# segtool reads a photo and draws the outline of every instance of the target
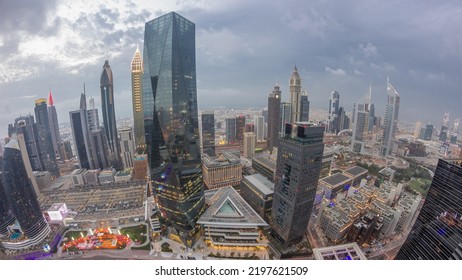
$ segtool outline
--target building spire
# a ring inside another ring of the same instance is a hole
[[[52,94],[51,87],[50,88],[48,99],[48,105],[50,106],[54,106],[54,102]]]

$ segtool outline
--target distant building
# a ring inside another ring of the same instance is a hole
[[[202,133],[201,131],[202,147],[203,153],[205,153],[212,157],[215,156],[215,123],[214,114],[212,113],[202,113],[201,116],[201,125]]]
[[[256,115],[253,119],[254,127],[254,131],[256,135],[256,141],[260,142],[265,140],[264,139],[266,138],[265,133],[265,124],[263,116]]]
[[[303,91],[303,92],[300,99],[300,122],[308,122],[309,120],[309,115],[310,103],[308,99],[308,95],[306,91]]]
[[[74,157],[72,149],[71,142],[69,141],[64,141],[63,144],[64,149],[65,153],[65,159],[68,160],[72,159]]]
[[[125,169],[133,167],[133,158],[135,155],[135,147],[133,131],[131,127],[124,127],[119,129],[119,137],[121,150],[122,162]]]
[[[236,118],[227,118],[225,119],[226,133],[226,139],[228,144],[232,144],[236,142],[237,141],[236,134]]]
[[[256,140],[256,136],[254,132],[245,132],[244,135],[244,142],[243,146],[244,154],[243,152],[244,157],[249,158],[253,157],[255,153]]]
[[[290,125],[291,111],[291,103],[287,102],[281,102],[280,105],[280,120],[279,125],[280,123],[279,132],[279,138],[280,138],[284,137],[285,133],[285,126],[288,122]]]
[[[143,77],[143,63],[141,55],[138,46],[133,57],[131,64],[131,71],[132,93],[133,114],[134,122],[134,140],[136,147],[136,151],[140,154],[145,152],[146,147],[146,143],[144,129],[144,113],[142,99],[143,101],[142,75]]]
[[[339,101],[340,97],[338,91],[334,90],[336,91],[332,91],[329,99],[329,103],[327,127],[327,132],[337,134],[340,130],[340,122]]]
[[[302,89],[301,83],[301,79],[299,75],[297,67],[295,66],[292,74],[289,81],[289,89],[290,91],[289,100],[291,108],[291,114],[290,123],[295,123],[301,121],[300,118],[301,114],[301,98],[302,94],[301,87]]]
[[[399,94],[392,85],[387,78],[387,101],[385,109],[385,113],[383,122],[383,126],[382,145],[380,151],[382,156],[386,157],[392,153],[394,137],[397,131],[398,118],[399,112],[400,100],[400,96]]]
[[[236,141],[241,143],[242,144],[244,139],[244,135],[245,129],[246,119],[245,115],[238,115],[240,116],[236,117]]]
[[[419,138],[423,140],[430,141],[432,139],[433,131],[433,125],[429,123],[425,126],[426,127],[421,128],[421,130]]]
[[[215,157],[211,157],[205,154],[202,159],[202,171],[204,183],[207,189],[215,189],[230,186],[236,187],[240,185],[242,178],[242,167],[239,154],[237,154],[230,152],[223,152]]]
[[[354,112],[355,112],[353,125],[352,130],[353,130],[352,134],[351,143],[351,150],[356,153],[363,153],[365,144],[366,136],[368,132],[369,124],[369,105],[367,102],[363,104],[354,104],[355,108]]]
[[[100,184],[112,183],[115,182],[115,178],[116,170],[113,168],[107,168],[103,170],[102,169],[98,176],[98,181],[99,179]]]
[[[79,162],[79,167],[86,169],[94,169],[96,168],[93,160],[91,150],[91,146],[89,136],[90,135],[87,123],[86,102],[86,97],[84,93],[82,93],[80,101],[80,106],[79,110],[69,112],[72,132],[73,135],[75,148]]]

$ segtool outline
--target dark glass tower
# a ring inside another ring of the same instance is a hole
[[[49,93],[48,102],[48,114],[50,130],[52,139],[52,143],[55,154],[55,157],[59,157],[62,160],[64,160],[64,152],[62,148],[62,142],[60,134],[56,108],[54,105],[54,102],[51,90]]]
[[[7,199],[16,219],[25,235],[31,240],[37,243],[41,241],[50,233],[50,229],[41,211],[36,194],[29,179],[22,159],[19,145],[17,139],[11,139],[5,147],[5,150],[3,158],[3,184]]]
[[[232,144],[236,142],[236,118],[227,118],[225,119],[226,131],[226,139],[228,143],[228,144]]]
[[[324,127],[305,123],[297,123],[293,124],[286,124],[285,134],[284,138],[279,139],[276,173],[276,178],[273,198],[272,217],[272,223],[273,235],[279,242],[284,249],[301,241],[306,232],[315,196],[321,169],[324,144],[323,143],[323,137]]]
[[[300,122],[308,122],[309,120],[309,111],[310,103],[308,99],[308,95],[307,95],[306,91],[304,91],[300,99]]]
[[[419,215],[409,235],[397,255],[395,259],[404,260],[450,260],[462,260],[462,159],[456,160],[446,160],[440,159],[437,166],[429,191]]]
[[[203,113],[201,116],[202,137],[202,141],[203,153],[207,154],[212,157],[215,156],[215,127],[214,114],[212,113]]]
[[[112,71],[107,60],[106,59],[103,69],[100,80],[101,96],[103,119],[104,127],[109,148],[111,153],[112,163],[117,169],[121,168],[120,149],[116,124],[113,87],[113,78]]]
[[[339,111],[340,107],[339,106],[339,101],[340,97],[338,91],[334,90],[336,91],[332,91],[329,101],[329,106],[328,111],[329,109],[327,132],[332,133],[337,133],[340,131],[340,127],[339,116],[340,116]]]
[[[280,125],[281,120],[280,119],[280,112],[281,94],[280,87],[276,84],[273,90],[270,94],[268,98],[268,122],[267,145],[267,149],[272,153],[273,147],[277,146],[278,141],[279,137]]]
[[[155,19],[146,23],[145,28],[143,59],[144,72],[143,77],[143,106],[145,117],[145,130],[150,174],[153,186],[162,215],[169,220],[186,246],[191,247],[199,237],[199,229],[196,222],[205,209],[199,138],[196,82],[195,49],[195,26],[192,22],[173,12]]]
[[[7,199],[4,187],[3,186],[3,175],[1,171],[0,172],[0,234],[5,235],[7,234],[7,227],[12,224],[14,223],[15,219]],[[4,161],[1,155],[0,156],[0,161]]]
[[[245,128],[245,115],[238,115],[240,116],[236,117],[236,140],[242,144],[243,143]]]
[[[79,162],[80,168],[91,169],[95,168],[93,161],[91,157],[91,147],[89,135],[89,131],[87,123],[86,100],[85,94],[81,94],[80,107],[81,109],[69,112],[71,125],[74,141],[75,148]]]

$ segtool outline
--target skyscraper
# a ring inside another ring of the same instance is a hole
[[[272,217],[272,223],[273,235],[280,243],[284,249],[300,241],[306,233],[308,223],[313,205],[321,169],[323,152],[324,147],[323,140],[324,127],[305,123],[298,123],[294,124],[286,124],[285,136],[279,140],[276,173],[276,179],[273,198]]]
[[[303,91],[303,92],[300,99],[300,114],[299,121],[302,122],[308,122],[309,120],[309,113],[310,103],[308,99],[308,95],[306,91]]]
[[[195,24],[176,13],[172,12],[145,23],[143,62],[144,69],[143,78],[143,106],[145,118],[145,130],[150,174],[161,213],[171,222],[179,237],[187,247],[191,247],[200,236],[199,229],[196,222],[205,209],[205,204],[201,166],[198,119],[196,79],[195,44]]]
[[[146,148],[146,143],[144,129],[144,116],[142,100],[142,91],[143,93],[142,87],[143,65],[141,55],[137,46],[136,51],[132,60],[131,67],[132,91],[133,116],[134,120],[134,127],[135,141],[136,149],[137,153],[144,153]]]
[[[329,101],[328,115],[327,132],[332,133],[338,133],[340,130],[339,109],[340,109],[339,105],[339,101],[340,97],[338,91],[335,90],[331,93]]]
[[[135,150],[133,133],[133,129],[130,127],[124,127],[119,130],[119,135],[121,150],[123,164],[124,168],[128,168],[133,167],[133,158],[135,155]]]
[[[38,144],[40,148],[40,154],[41,160],[44,165],[44,169],[50,172],[54,176],[59,178],[59,170],[58,166],[56,162],[56,155],[53,144],[53,139],[51,131],[50,120],[48,113],[47,101],[45,98],[41,98],[35,101],[35,108],[34,108],[36,120],[36,124],[38,139]]]
[[[51,90],[50,90],[48,98],[48,114],[50,130],[52,139],[52,143],[56,158],[60,158],[63,161],[65,156],[62,147],[62,142],[60,133],[59,129],[59,125],[56,108],[54,105],[54,101]]]
[[[362,153],[364,149],[365,142],[365,138],[368,131],[369,123],[369,104],[366,103],[362,104],[354,104],[355,108],[354,112],[356,113],[354,117],[355,121],[352,125],[351,150],[356,153]]]
[[[7,199],[6,200],[6,195],[5,190],[3,186],[3,174],[0,170],[0,235],[5,235],[9,232],[8,231],[7,229],[9,225],[13,224],[15,220],[15,218],[12,211]],[[0,155],[0,161],[3,161],[3,156]]]
[[[112,71],[107,60],[106,60],[103,68],[100,81],[101,95],[102,108],[104,128],[111,156],[111,161],[113,165],[116,169],[121,169],[120,153],[120,149],[119,142],[117,136],[118,135],[116,125],[115,108],[114,103],[113,82],[113,78]]]
[[[59,175],[59,169],[56,162],[53,148],[51,144],[51,137],[49,131],[47,131],[45,126],[36,123],[32,115],[25,116],[16,118],[14,125],[9,125],[9,137],[18,132],[18,128],[22,127],[27,153],[33,171],[49,171],[53,176],[58,177]],[[39,113],[42,122],[45,118],[48,122],[48,118],[45,112],[45,115]],[[46,100],[44,99],[39,101],[41,102],[45,100],[44,106],[46,111]]]
[[[88,127],[90,131],[101,129],[99,121],[99,117],[98,110],[95,106],[94,98],[90,96],[89,101],[89,109],[85,110],[87,111],[87,117]]]
[[[245,132],[244,134],[243,149],[243,153],[244,157],[249,158],[253,157],[255,153],[256,140],[256,136],[254,132]]]
[[[81,109],[69,112],[70,118],[71,127],[74,140],[74,143],[80,168],[91,169],[95,169],[95,168],[91,154],[91,148],[89,136],[89,131],[87,123],[86,100],[86,96],[82,92],[80,102],[80,108]]]
[[[291,105],[291,116],[290,123],[300,122],[301,102],[301,94],[302,96],[301,87],[301,79],[299,75],[297,67],[295,66],[292,74],[289,81],[290,96],[290,100],[289,101]]]
[[[442,125],[441,130],[439,136],[439,141],[444,142],[447,140],[448,136],[448,130],[450,118],[450,113],[446,112],[443,116],[442,121]]]
[[[273,147],[277,147],[279,137],[280,125],[280,115],[281,93],[280,88],[278,84],[276,84],[273,90],[270,94],[268,98],[268,122],[267,145],[267,149],[271,152],[273,149]]]
[[[285,133],[285,127],[287,123],[290,123],[291,111],[291,104],[288,102],[281,102],[280,105],[280,111],[279,132],[279,138],[280,138],[284,137]]]
[[[228,144],[232,144],[236,142],[236,118],[226,118],[225,121],[226,129],[226,139]]]
[[[385,114],[383,122],[383,130],[382,145],[380,150],[382,156],[386,157],[392,153],[394,137],[397,130],[398,116],[399,112],[400,98],[399,94],[392,85],[387,77],[387,101],[385,109]]]
[[[263,116],[257,115],[256,115],[253,117],[254,131],[256,135],[256,140],[259,141],[263,141],[265,138],[265,129],[264,120]]]
[[[398,253],[395,259],[404,260],[416,260],[420,259],[429,260],[462,260],[462,159],[454,160],[446,160],[440,159],[437,166],[429,191],[419,215],[412,229],[405,242]]]
[[[202,141],[203,153],[213,157],[215,156],[215,125],[214,114],[212,113],[203,113],[201,116]]]
[[[236,140],[242,145],[244,137],[245,127],[246,123],[246,119],[245,115],[242,114],[236,117]]]
[[[36,244],[44,240],[51,231],[43,215],[38,202],[36,194],[32,186],[27,174],[21,154],[20,150],[26,147],[20,147],[16,139],[11,139],[9,143],[5,146],[5,150],[3,158],[3,183],[6,197],[14,215],[25,235],[29,240],[30,245]]]

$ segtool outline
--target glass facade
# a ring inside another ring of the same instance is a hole
[[[448,259],[458,260],[462,259],[462,160],[444,160],[440,159],[427,196],[421,211],[409,235],[397,255],[395,259],[404,260],[450,260]]]
[[[385,109],[385,114],[383,124],[383,134],[382,139],[381,154],[386,157],[392,153],[393,144],[394,136],[397,131],[398,115],[399,113],[400,97],[398,93],[387,79],[387,101]]]
[[[114,103],[113,82],[113,78],[112,71],[109,65],[108,61],[105,61],[102,72],[100,81],[101,97],[103,118],[104,126],[104,130],[106,134],[106,137],[111,154],[112,163],[116,169],[121,169],[120,152],[120,148],[118,139],[118,135],[116,126],[115,109]]]
[[[203,153],[205,153],[212,157],[215,156],[215,127],[214,114],[212,113],[205,113],[201,115],[202,129],[202,141]]]
[[[3,176],[1,171],[0,174],[0,234],[6,235],[8,231],[7,232],[7,227],[10,225],[14,223],[15,219],[7,199],[6,196],[5,190],[3,186]],[[0,160],[3,160],[1,156]]]
[[[146,23],[145,28],[143,59],[144,72],[143,77],[143,105],[145,120],[145,130],[148,158],[152,183],[162,215],[170,221],[185,245],[191,247],[199,236],[199,228],[195,223],[205,209],[205,203],[201,170],[201,163],[198,122],[195,56],[195,26],[192,22],[173,12],[155,19]]]
[[[21,155],[18,143],[16,139],[11,139],[9,143],[5,146],[5,150],[3,158],[3,183],[6,196],[12,210],[22,230],[29,239],[43,239],[49,231],[49,227],[41,211],[36,194],[28,177]]]
[[[272,223],[273,235],[281,244],[285,248],[300,242],[306,233],[308,224],[310,218],[322,165],[323,149],[324,149],[323,138],[324,127],[311,125],[306,123],[298,123],[294,124],[286,124],[285,137],[280,139],[278,149],[276,173],[276,178],[274,190],[272,212]]]

